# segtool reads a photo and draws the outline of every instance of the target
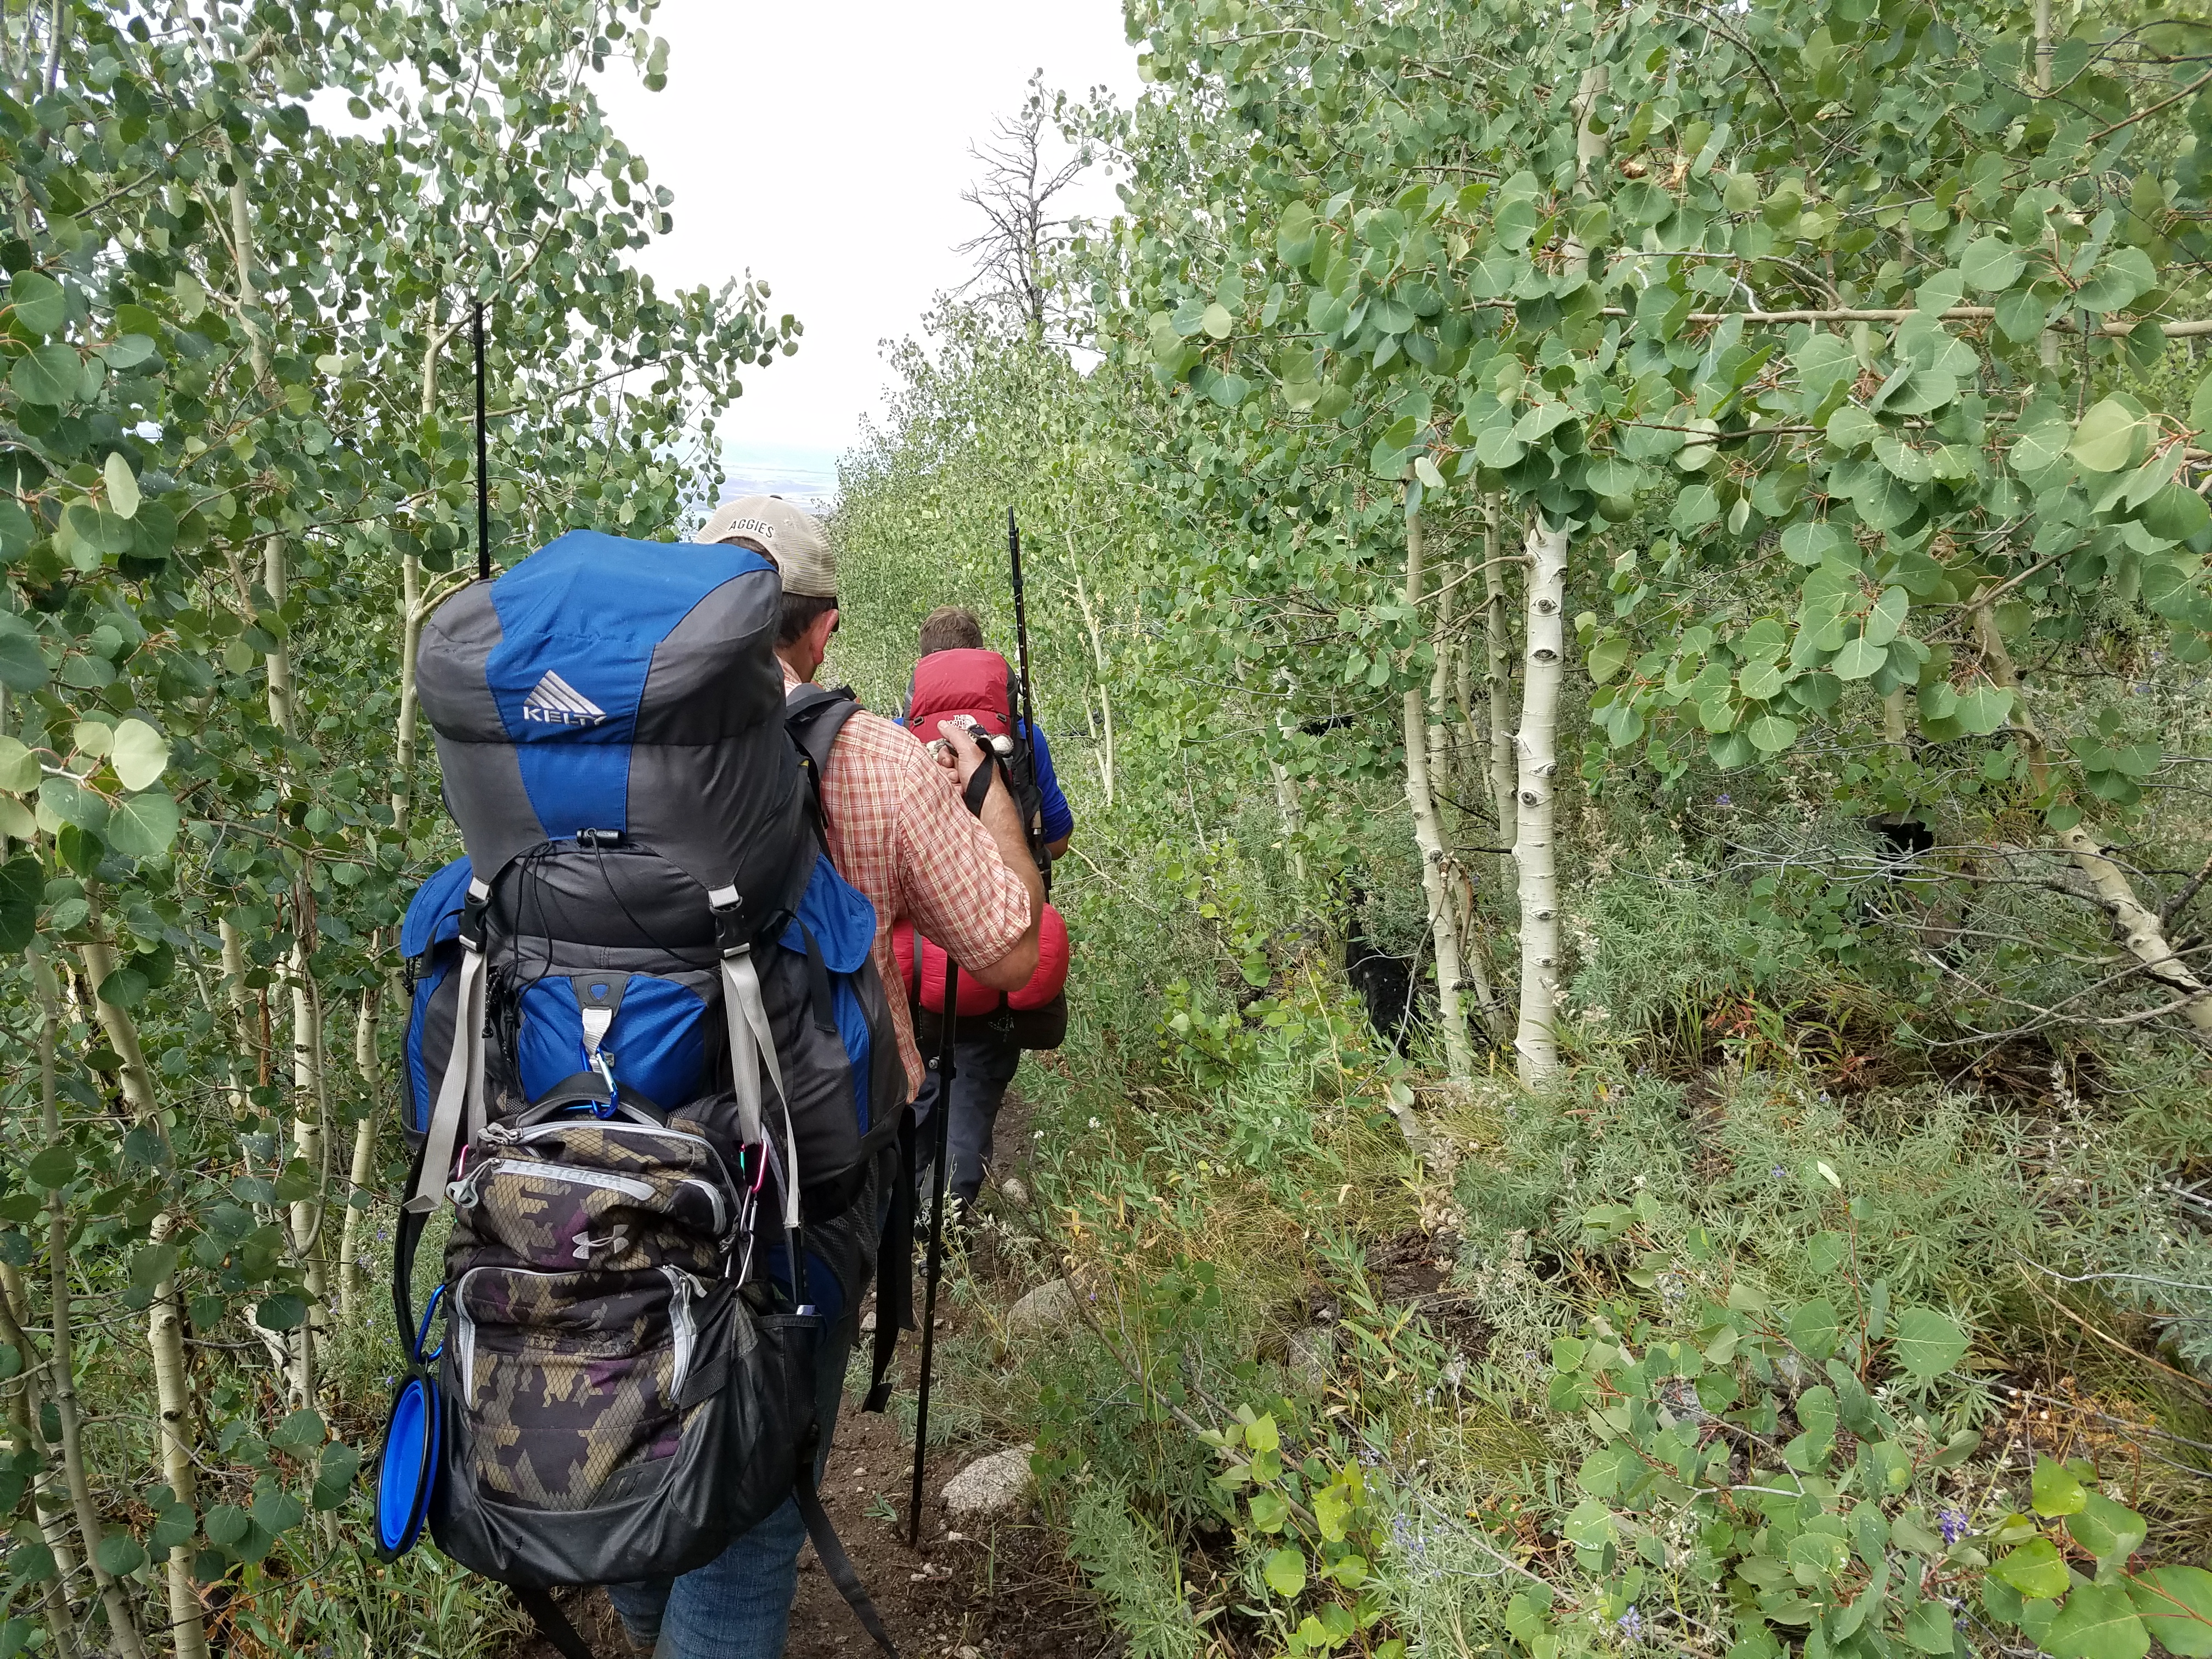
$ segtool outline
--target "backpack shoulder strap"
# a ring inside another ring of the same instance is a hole
[[[794,688],[787,696],[786,704],[786,726],[808,763],[811,778],[817,794],[836,738],[848,720],[861,708],[851,687],[825,687],[805,684]]]
[[[809,797],[817,832],[825,849],[828,843],[827,817],[823,801],[823,782],[837,735],[860,707],[851,687],[823,687],[801,684],[787,694],[786,726],[799,752],[809,786]]]

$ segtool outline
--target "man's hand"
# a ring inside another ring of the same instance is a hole
[[[963,970],[991,989],[1009,993],[1021,988],[1035,973],[1038,960],[1038,933],[1044,898],[1042,876],[1029,850],[1017,805],[1009,791],[1002,771],[994,765],[992,780],[978,817],[991,836],[1002,863],[1021,879],[1030,896],[1030,921],[1026,933],[1003,957],[986,968],[961,964]],[[977,770],[986,763],[985,751],[964,726],[948,720],[939,723],[939,736],[949,750],[930,745],[939,763],[955,770],[963,794]]]

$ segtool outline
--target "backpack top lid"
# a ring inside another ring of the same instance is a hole
[[[421,704],[436,735],[447,799],[476,870],[488,881],[520,852],[586,830],[615,831],[660,854],[709,890],[734,885],[755,929],[796,907],[814,864],[797,752],[784,727],[783,674],[774,651],[782,597],[775,567],[757,551],[731,545],[648,543],[574,530],[485,583],[471,583],[440,607],[423,628],[416,671]]]
[[[963,647],[934,652],[919,659],[914,673],[904,723],[927,743],[937,738],[937,723],[954,714],[969,714],[993,735],[1011,736],[1013,731],[1012,676],[1005,657],[988,649]]]

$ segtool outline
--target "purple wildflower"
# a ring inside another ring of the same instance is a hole
[[[1640,1642],[1644,1636],[1644,1620],[1637,1607],[1632,1603],[1616,1623],[1622,1638],[1631,1643]]]
[[[1939,1528],[1943,1542],[1948,1546],[1956,1544],[1970,1530],[1967,1518],[1962,1512],[1954,1509],[1945,1509],[1938,1515]]]
[[[1777,1180],[1785,1179],[1786,1170],[1783,1165],[1777,1164],[1771,1168],[1771,1177]]]
[[[1411,1523],[1406,1516],[1401,1513],[1393,1516],[1392,1531],[1395,1543],[1401,1552],[1416,1564],[1426,1564],[1427,1555],[1425,1539]]]
[[[1732,797],[1729,793],[1723,792],[1717,796],[1716,804],[1723,806],[1732,805]],[[1633,1613],[1634,1610],[1632,1607],[1631,1613]]]

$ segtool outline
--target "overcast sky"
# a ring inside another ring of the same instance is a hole
[[[1119,0],[848,0],[835,8],[762,3],[760,0],[665,0],[651,27],[672,41],[666,89],[648,94],[625,65],[599,87],[617,130],[675,194],[675,231],[637,256],[658,280],[690,286],[752,272],[772,284],[775,312],[793,311],[806,328],[798,355],[753,373],[722,425],[734,471],[823,477],[858,434],[862,415],[879,410],[887,374],[879,342],[915,333],[933,293],[964,281],[969,262],[951,249],[981,228],[981,216],[959,198],[978,171],[968,147],[988,137],[994,118],[1018,110],[1029,74],[1042,68],[1048,85],[1079,92],[1103,83],[1125,104],[1136,96],[1135,51],[1124,40]],[[1103,218],[1116,204],[1102,181],[1079,207]]]

